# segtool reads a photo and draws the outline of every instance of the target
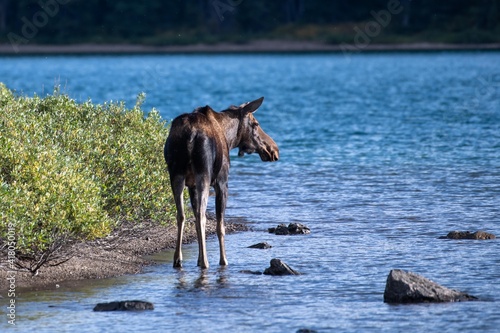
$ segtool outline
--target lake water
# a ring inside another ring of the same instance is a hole
[[[183,271],[171,269],[172,252],[154,256],[161,265],[148,268],[144,274],[83,283],[78,287],[61,287],[55,290],[22,294],[17,303],[17,331],[83,331],[95,332],[127,330],[177,332],[294,332],[304,327],[321,332],[495,332],[500,326],[500,241],[457,241],[436,239],[453,230],[483,230],[500,235],[500,53],[393,53],[344,56],[340,54],[294,55],[184,55],[0,57],[0,80],[22,95],[51,93],[55,84],[75,99],[97,102],[124,100],[131,107],[140,91],[146,92],[145,110],[156,107],[167,120],[206,103],[218,110],[265,95],[265,102],[255,116],[280,147],[280,162],[262,163],[257,155],[238,158],[233,150],[227,218],[245,219],[254,231],[227,236],[228,268],[219,269],[216,238],[208,242],[210,269],[203,273],[196,267],[197,246],[187,246]],[[465,291],[480,298],[478,302],[394,306],[382,303],[387,274],[395,267],[419,273],[447,287]],[[97,302],[139,298],[155,303],[155,311],[136,313],[95,313],[91,310]],[[272,258],[280,258],[305,275],[285,277],[256,276],[239,273],[244,269],[264,271]],[[286,237],[267,234],[267,228],[289,222],[300,222],[312,228],[311,235]],[[254,250],[246,247],[267,240],[274,248],[267,250]],[[8,327],[5,316],[0,322],[1,331]]]

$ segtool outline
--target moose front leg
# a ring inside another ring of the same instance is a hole
[[[228,265],[225,249],[225,239],[224,241],[225,233],[225,229],[224,218],[227,199],[228,191],[228,185],[227,180],[223,182],[217,182],[215,186],[216,198],[216,209],[217,229],[217,233],[219,242],[220,252],[220,265]]]

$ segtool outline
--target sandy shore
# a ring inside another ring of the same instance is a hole
[[[103,239],[90,242],[80,242],[63,248],[61,252],[71,258],[62,264],[57,266],[44,265],[35,277],[28,271],[19,270],[14,273],[16,289],[55,289],[57,284],[69,285],[74,281],[109,278],[129,274],[141,273],[144,267],[155,263],[144,258],[147,255],[174,248],[176,240],[176,227],[172,225],[166,226],[160,226],[147,223],[126,226]],[[13,276],[8,269],[6,253],[0,255],[0,284],[1,296],[6,297],[3,293],[9,289],[7,277]],[[189,221],[186,225],[184,237],[184,243],[190,243],[196,241],[196,235],[193,221]],[[226,233],[249,230],[244,224],[226,223]],[[212,219],[207,219],[207,235],[214,235],[216,231],[216,222]]]
[[[287,41],[261,40],[242,44],[220,43],[211,45],[203,44],[176,46],[158,46],[119,44],[84,44],[62,45],[39,45],[31,43],[15,46],[8,44],[0,44],[0,54],[6,55],[55,54],[151,54],[216,53],[274,53],[297,52],[301,53],[314,52],[345,52],[346,49],[351,52],[414,51],[472,50],[500,50],[500,43],[484,44],[451,44],[429,43],[397,44],[371,44],[364,46],[357,46],[352,43],[349,47],[310,41]]]

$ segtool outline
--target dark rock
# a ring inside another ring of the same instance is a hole
[[[99,303],[94,307],[93,311],[128,311],[149,310],[153,310],[154,308],[153,304],[149,302],[134,300],[130,301],[120,301],[105,303]]]
[[[446,288],[424,277],[414,273],[397,269],[393,269],[389,273],[384,294],[384,302],[389,303],[411,303],[434,302],[447,302],[466,301],[477,300],[477,298],[462,292]]]
[[[302,224],[298,223],[290,223],[288,227],[290,234],[308,234],[310,233],[310,229],[306,226]]]
[[[262,242],[264,243],[260,243],[249,246],[248,248],[263,249],[267,249],[272,248],[272,246],[266,242]]]
[[[274,233],[277,235],[286,235],[290,234],[288,227],[284,224],[279,224],[275,229]]]
[[[268,229],[269,233],[273,233],[277,235],[292,235],[305,234],[309,234],[310,232],[310,228],[302,224],[298,223],[290,223],[287,227],[284,223],[279,225],[275,228],[270,228]]]
[[[305,328],[303,329],[296,330],[298,331],[295,333],[317,333],[317,331],[315,330]]]
[[[496,236],[493,234],[491,234],[480,230],[473,233],[469,231],[453,231],[448,233],[447,236],[442,236],[438,238],[440,239],[468,239],[481,240],[496,239]]]
[[[275,258],[270,261],[270,267],[265,269],[264,274],[265,275],[299,275],[302,274],[298,272],[289,267],[288,265],[280,260]]]
[[[241,270],[240,273],[248,274],[257,275],[262,275],[263,273],[259,271],[243,270]]]

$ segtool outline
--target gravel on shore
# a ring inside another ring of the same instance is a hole
[[[229,43],[178,45],[170,45],[160,46],[133,44],[82,44],[50,45],[30,43],[20,45],[0,44],[0,55],[16,55],[63,54],[149,54],[218,53],[278,53],[297,52],[301,53],[314,52],[329,52],[346,53],[369,52],[398,51],[433,51],[456,50],[500,50],[500,43],[480,44],[454,44],[432,43],[379,44],[356,45],[355,41],[343,44],[330,44],[314,41],[259,40],[239,44]]]
[[[16,289],[23,289],[40,290],[55,289],[58,283],[72,281],[111,278],[123,275],[141,273],[144,267],[155,263],[143,257],[144,256],[175,248],[177,229],[175,224],[161,225],[148,222],[124,225],[109,236],[98,240],[74,243],[64,247],[56,254],[61,258],[70,258],[58,266],[51,266],[50,262],[40,268],[36,276],[26,270],[18,270],[11,272],[8,266],[6,253],[0,253],[0,290],[5,291],[9,289],[9,282],[8,277],[15,276],[15,283]],[[196,242],[196,234],[193,220],[187,221],[184,234],[184,243]],[[247,226],[242,223],[226,223],[226,233],[249,230]],[[207,237],[216,234],[216,222],[210,217],[207,221]]]

